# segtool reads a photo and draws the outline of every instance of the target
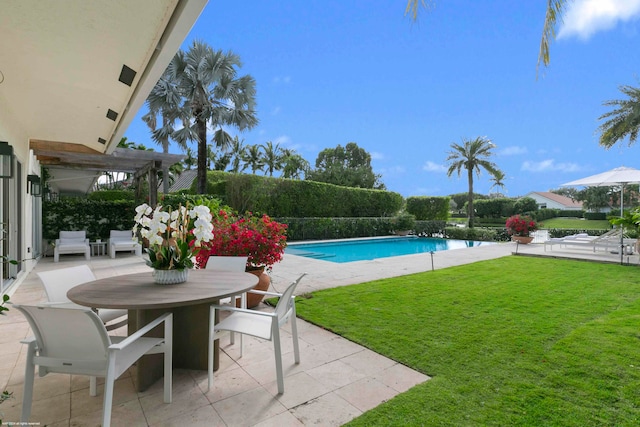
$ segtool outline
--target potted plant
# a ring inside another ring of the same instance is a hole
[[[282,224],[272,220],[268,215],[255,215],[249,212],[243,215],[221,210],[212,219],[212,226],[214,230],[214,236],[210,241],[203,243],[202,247],[196,256],[196,263],[199,268],[205,268],[209,256],[248,256],[246,271],[256,274],[259,278],[259,282],[255,289],[267,290],[270,284],[270,277],[268,273],[274,264],[282,260],[286,244],[286,224]],[[249,294],[247,304],[249,308],[257,306],[262,299],[261,295]]]
[[[187,280],[189,269],[194,268],[193,257],[200,251],[202,243],[209,242],[213,237],[210,211],[208,207],[200,205],[190,209],[181,205],[176,209],[169,208],[166,212],[162,206],[157,206],[155,210],[145,203],[136,208],[135,224],[133,228],[134,235],[149,242],[147,250],[150,258],[145,262],[154,269],[154,278],[157,283],[164,284],[170,284],[181,283]]]
[[[392,219],[392,223],[394,230],[395,234],[403,236],[407,235],[414,229],[415,225],[415,216],[406,212],[403,212],[396,216]]]
[[[505,225],[508,233],[511,237],[512,241],[516,241],[523,244],[529,244],[533,239],[530,233],[537,230],[538,226],[534,220],[528,216],[515,215],[508,218]]]

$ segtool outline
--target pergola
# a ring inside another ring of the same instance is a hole
[[[80,144],[34,140],[30,140],[30,146],[41,165],[49,170],[50,175],[49,182],[50,187],[60,194],[84,194],[93,186],[98,177],[106,171],[113,172],[121,172],[133,174],[134,182],[139,190],[141,178],[147,175],[149,180],[150,197],[149,204],[153,206],[157,204],[158,170],[159,171],[181,161],[186,156],[182,155],[160,153],[151,151],[117,148],[110,154],[102,153]]]

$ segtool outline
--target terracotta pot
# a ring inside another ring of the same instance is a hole
[[[532,242],[534,238],[530,236],[512,236],[511,238],[513,242],[518,242],[521,244],[528,244]]]
[[[264,291],[268,291],[270,284],[270,276],[266,273],[264,268],[248,270],[246,271],[255,275],[259,278],[258,284],[253,289]],[[253,308],[259,305],[262,300],[264,296],[256,294],[251,293],[247,293],[247,308]],[[237,305],[238,307],[240,303],[238,301]]]

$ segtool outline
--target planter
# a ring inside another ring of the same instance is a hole
[[[402,230],[400,231],[395,231],[395,235],[400,236],[406,236],[410,234],[410,230]]]
[[[270,284],[270,276],[266,273],[264,268],[257,269],[248,270],[246,271],[257,276],[258,276],[259,280],[257,285],[253,289],[264,291],[268,291]],[[255,294],[248,292],[247,295],[247,308],[253,308],[259,305],[264,297],[263,295]],[[239,307],[239,302],[237,304]]]
[[[512,241],[517,242],[518,242],[521,244],[528,244],[532,242],[534,238],[535,237],[527,236],[511,236]]]
[[[154,281],[156,284],[167,285],[183,283],[187,281],[189,272],[189,269],[177,270],[162,270],[154,269],[152,274],[153,274]]]

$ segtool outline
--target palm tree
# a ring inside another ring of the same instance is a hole
[[[176,53],[170,66],[177,82],[176,88],[182,100],[179,111],[183,127],[174,131],[172,137],[180,144],[186,146],[188,141],[196,141],[198,165],[197,178],[197,191],[200,195],[206,192],[207,151],[207,125],[215,129],[212,141],[217,148],[224,149],[230,145],[232,139],[222,126],[233,126],[242,131],[254,127],[258,122],[255,110],[255,80],[249,75],[238,77],[238,69],[241,65],[240,57],[231,52],[215,51],[204,42],[195,40],[187,52],[181,50]]]
[[[162,148],[163,153],[169,153],[170,138],[173,134],[175,121],[178,117],[179,111],[180,97],[176,87],[175,67],[170,64],[152,90],[148,96],[146,101],[149,111],[142,118],[152,132],[152,140],[159,144]],[[163,187],[163,193],[167,194],[169,191],[170,184],[168,179],[162,179]],[[163,178],[169,176],[168,167],[163,164],[162,171]],[[158,115],[160,115],[162,120],[162,127],[158,128],[157,123]]]
[[[536,73],[538,73],[541,62],[546,66],[550,64],[549,46],[550,42],[556,37],[556,27],[558,22],[561,22],[567,4],[567,0],[547,0],[547,7],[541,40],[539,54],[536,69]],[[417,21],[419,6],[428,7],[425,0],[407,0],[407,5],[405,9],[405,15],[410,14],[413,20]]]
[[[244,140],[240,141],[236,135],[232,142],[229,152],[231,156],[231,167],[230,172],[234,173],[238,173],[242,172],[246,169],[247,165],[243,164],[247,149],[244,145]]]
[[[275,146],[270,140],[266,144],[262,145],[263,153],[263,161],[265,169],[269,176],[273,176],[273,172],[276,171],[281,170],[283,165],[283,153],[281,147],[276,142]]]
[[[185,165],[186,170],[191,170],[192,167],[197,164],[197,160],[194,156],[194,154],[191,148],[187,147],[185,152],[186,156],[184,160],[183,161],[184,167]]]
[[[469,227],[473,228],[474,215],[473,198],[473,171],[479,176],[482,168],[488,171],[490,174],[495,176],[499,171],[496,165],[487,159],[494,154],[491,151],[495,146],[490,139],[483,137],[478,137],[472,140],[463,140],[463,146],[452,142],[451,146],[452,150],[445,161],[449,162],[449,167],[446,174],[450,177],[456,170],[460,177],[462,169],[467,170],[467,175],[469,188],[468,193],[468,209]]]
[[[294,153],[286,155],[283,160],[283,178],[299,179],[303,179],[306,174],[310,169],[310,165],[308,161],[298,154]]]
[[[250,167],[252,171],[252,174],[256,174],[257,171],[263,170],[264,164],[263,157],[260,148],[262,147],[259,145],[251,145],[247,147],[245,156],[244,160],[248,167]]]
[[[504,181],[504,180],[506,176],[504,172],[500,171],[495,171],[497,172],[491,176],[490,180],[493,184],[490,188],[490,190],[495,188],[505,190],[506,188]]]
[[[597,128],[601,133],[598,143],[608,149],[628,136],[630,145],[636,142],[640,126],[640,89],[629,86],[621,86],[619,90],[630,98],[628,99],[607,101],[602,105],[617,107],[612,111],[606,113],[599,117],[599,120],[609,119]]]

